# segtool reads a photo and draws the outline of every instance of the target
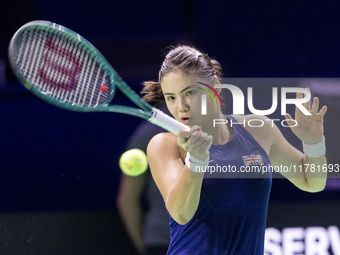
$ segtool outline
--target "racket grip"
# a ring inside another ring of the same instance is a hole
[[[153,115],[149,120],[150,122],[163,128],[177,135],[182,131],[186,129],[189,129],[189,127],[182,123],[178,121],[166,114],[160,110],[156,108],[153,108]]]

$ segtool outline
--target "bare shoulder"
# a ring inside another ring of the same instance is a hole
[[[158,157],[167,158],[168,156],[175,157],[181,156],[183,153],[177,142],[177,136],[172,133],[168,132],[166,133],[160,133],[154,136],[150,141],[148,145],[147,150],[148,158],[156,156]]]
[[[167,146],[172,146],[174,143],[177,144],[177,137],[173,134],[169,132],[165,133],[159,133],[153,137],[150,141],[148,145],[148,149],[159,149],[163,148]]]

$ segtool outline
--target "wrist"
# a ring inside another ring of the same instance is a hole
[[[308,144],[303,141],[302,143],[303,145],[303,151],[306,156],[310,158],[319,158],[325,155],[326,153],[325,141],[325,137],[323,136],[321,141],[313,144]]]
[[[189,152],[187,152],[185,160],[185,163],[190,170],[197,173],[200,172],[202,172],[201,169],[204,170],[203,167],[207,167],[208,165],[209,159],[209,155],[206,159],[202,160],[196,158],[192,156],[191,156]]]
[[[321,136],[317,137],[313,137],[309,139],[305,140],[302,140],[303,143],[309,145],[313,145],[318,143],[322,141],[324,137],[322,134]]]

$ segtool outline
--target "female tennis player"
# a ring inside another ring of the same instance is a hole
[[[188,46],[179,46],[172,49],[166,56],[159,73],[159,82],[144,82],[143,94],[146,101],[164,100],[174,118],[190,127],[177,136],[171,133],[162,133],[157,135],[150,141],[147,151],[150,168],[154,179],[161,193],[170,216],[170,234],[171,240],[167,254],[254,254],[259,255],[264,253],[264,238],[269,195],[271,187],[271,175],[244,175],[238,171],[230,173],[226,172],[218,175],[219,178],[210,178],[207,171],[197,171],[197,169],[207,169],[207,165],[231,166],[239,170],[245,165],[272,166],[291,165],[302,171],[280,173],[300,189],[309,192],[317,192],[324,189],[328,173],[316,173],[305,166],[321,166],[326,164],[323,131],[323,118],[327,109],[324,105],[319,111],[319,100],[315,97],[310,108],[309,103],[303,104],[312,115],[305,115],[297,108],[294,116],[299,126],[290,128],[303,143],[304,154],[288,143],[276,126],[272,127],[271,121],[265,121],[262,128],[240,125],[255,117],[251,115],[237,116],[224,115],[219,106],[214,104],[213,100],[207,97],[208,115],[201,115],[200,108],[196,107],[196,102],[201,100],[204,84],[220,83],[221,68],[219,63],[200,51]],[[228,119],[228,125],[212,126],[213,119]],[[262,116],[256,116],[256,119],[267,119]],[[291,116],[287,114],[286,119],[291,120]],[[297,99],[303,96],[298,93]]]

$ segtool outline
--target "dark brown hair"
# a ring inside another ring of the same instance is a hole
[[[143,82],[143,88],[141,93],[144,94],[143,99],[148,102],[164,102],[165,100],[161,88],[160,83],[162,79],[165,75],[174,71],[179,70],[188,75],[195,75],[201,78],[205,78],[209,80],[213,81],[215,76],[220,80],[222,73],[221,66],[218,61],[211,59],[208,55],[203,53],[191,46],[180,45],[171,49],[166,55],[159,72],[159,77],[158,81],[149,81]]]

